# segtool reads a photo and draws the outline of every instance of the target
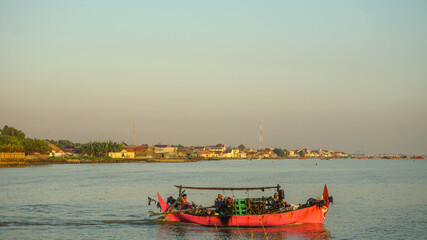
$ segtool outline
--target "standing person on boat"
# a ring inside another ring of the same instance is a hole
[[[223,199],[221,194],[218,194],[218,196],[215,200],[216,213],[217,212],[219,214],[223,214],[224,208],[224,199]]]
[[[182,195],[180,202],[180,210],[191,209],[192,207],[187,201],[187,194],[183,194],[185,195]]]
[[[215,205],[216,207],[220,207],[222,206],[224,202],[221,194],[218,194],[218,198],[215,199]]]

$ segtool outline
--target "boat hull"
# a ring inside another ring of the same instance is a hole
[[[184,213],[172,213],[165,216],[171,221],[175,221],[191,223],[207,226],[229,226],[252,227],[261,227],[280,226],[298,223],[323,223],[328,212],[329,202],[328,198],[325,198],[327,202],[321,207],[316,205],[309,207],[297,210],[274,214],[254,215],[235,215],[227,217],[228,216],[200,216]],[[169,205],[162,199],[158,192],[158,197],[161,208],[165,212]]]

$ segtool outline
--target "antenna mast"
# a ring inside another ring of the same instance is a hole
[[[262,150],[263,148],[263,139],[262,124],[262,120],[260,120],[260,126],[259,130],[260,128],[259,137],[259,149]]]
[[[133,146],[135,146],[135,119],[133,122]]]

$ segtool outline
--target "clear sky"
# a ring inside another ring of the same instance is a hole
[[[398,153],[427,154],[427,1],[339,1],[65,1],[39,1],[1,0],[0,6],[0,126],[9,125],[22,130],[31,138],[66,139],[78,142],[105,140],[132,143],[132,120],[136,119],[136,144],[154,144],[211,145],[219,143],[234,146],[241,144],[254,148],[258,146],[259,121],[263,120],[264,146],[286,148],[330,149],[352,153]]]

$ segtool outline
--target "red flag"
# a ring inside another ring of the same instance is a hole
[[[325,185],[323,193],[323,199],[327,199],[329,197],[328,190],[326,184]]]

